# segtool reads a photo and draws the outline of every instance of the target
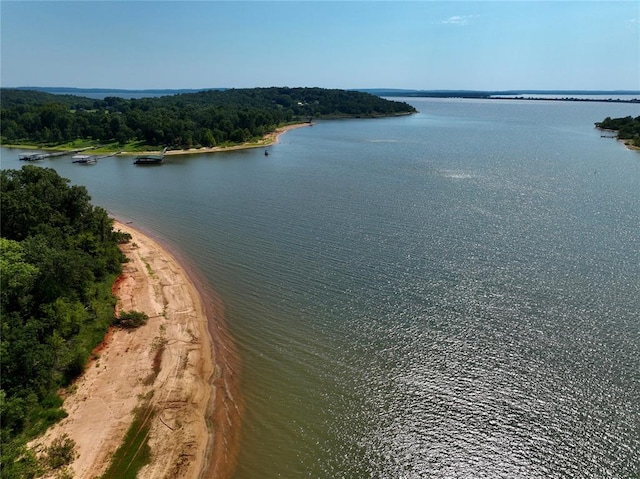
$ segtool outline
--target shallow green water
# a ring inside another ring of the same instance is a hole
[[[402,118],[324,122],[285,134],[266,158],[261,150],[168,159],[161,167],[133,167],[131,159],[109,158],[93,166],[74,165],[65,157],[44,162],[75,182],[86,185],[95,202],[161,236],[191,260],[223,299],[229,327],[242,359],[241,386],[245,409],[237,478],[471,478],[636,477],[640,472],[640,155],[601,135],[592,125],[607,116],[640,115],[640,106],[625,104],[411,99],[421,114]],[[2,168],[19,167],[18,152],[2,149]]]

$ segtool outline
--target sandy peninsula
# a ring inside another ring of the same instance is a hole
[[[130,261],[123,265],[123,272],[112,288],[118,299],[117,311],[143,311],[150,317],[147,324],[135,330],[112,328],[84,373],[65,395],[64,408],[69,416],[49,430],[34,446],[37,450],[49,444],[53,439],[65,434],[75,441],[78,455],[70,467],[76,479],[94,479],[104,473],[133,420],[136,407],[151,411],[148,441],[151,451],[151,462],[140,470],[138,479],[178,478],[226,478],[233,471],[238,434],[239,407],[234,400],[228,350],[218,352],[211,316],[220,313],[206,303],[188,274],[173,256],[155,240],[126,224],[116,223],[114,227],[132,235],[132,240],[121,248]]]
[[[176,150],[170,150],[166,152],[166,156],[174,155],[197,154],[221,152],[255,148],[263,148],[274,144],[278,142],[280,136],[290,130],[313,125],[310,123],[301,123],[286,126],[277,129],[272,132],[265,135],[257,141],[253,142],[249,142],[237,145],[224,147],[207,147]]]

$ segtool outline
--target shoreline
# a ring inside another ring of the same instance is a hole
[[[77,479],[92,479],[104,473],[140,408],[150,417],[148,440],[152,460],[138,471],[138,479],[151,479],[159,477],[225,479],[234,471],[239,437],[241,407],[236,394],[237,382],[234,377],[236,357],[224,326],[222,304],[193,271],[164,245],[140,229],[116,220],[113,228],[132,234],[132,239],[120,248],[130,261],[123,264],[123,272],[111,289],[117,298],[116,311],[140,310],[149,316],[148,324],[132,330],[111,327],[104,340],[95,350],[83,373],[63,394],[67,417],[47,430],[43,436],[32,442],[31,447],[39,451],[64,433],[76,442],[77,458],[69,465]]]
[[[224,479],[232,477],[237,460],[240,439],[243,405],[239,390],[239,382],[240,362],[234,343],[227,330],[223,302],[198,270],[197,265],[179,251],[171,244],[158,239],[155,233],[138,226],[132,228],[130,220],[115,219],[114,228],[123,224],[142,235],[152,238],[163,249],[176,260],[194,287],[203,305],[215,368],[209,384],[212,390],[205,417],[210,429],[204,466],[197,478],[202,479]]]
[[[169,156],[203,154],[250,149],[267,147],[277,143],[281,135],[291,130],[312,125],[312,123],[306,122],[288,125],[277,128],[272,132],[266,134],[258,141],[242,143],[237,145],[225,146],[206,147],[172,150],[168,150],[164,156]],[[158,151],[129,151],[101,149],[98,147],[84,147],[85,151],[90,151],[95,150],[96,154],[108,154],[128,156],[134,156],[158,154]],[[0,145],[5,148],[31,150],[39,150],[53,152],[59,152],[68,151],[70,155],[77,149],[65,149],[27,144],[23,145],[17,144],[10,144],[8,145]]]
[[[640,147],[633,144],[633,140],[616,138],[617,141],[623,143],[623,144],[628,150],[635,151],[640,151]]]
[[[281,135],[291,130],[309,126],[313,123],[299,123],[278,128],[272,132],[264,135],[262,139],[257,142],[248,142],[243,144],[224,147],[207,147],[178,150],[168,150],[165,155],[168,156],[214,153],[219,152],[233,151],[266,147],[277,143]],[[136,155],[140,154],[147,154],[145,153],[122,153],[126,154]]]
[[[618,142],[622,143],[628,150],[635,151],[640,151],[640,146],[637,146],[634,144],[632,139],[625,139],[619,138],[618,134],[618,130],[609,129],[607,128],[603,128],[596,126],[597,130],[615,133],[615,136],[607,137],[614,139]]]

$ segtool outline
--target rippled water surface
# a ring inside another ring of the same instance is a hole
[[[266,157],[261,150],[168,159],[162,167],[134,167],[128,158],[105,159],[93,166],[72,165],[67,157],[41,163],[88,187],[95,202],[166,239],[198,267],[224,301],[228,324],[242,358],[241,385],[245,405],[242,443],[236,478],[631,478],[640,476],[640,155],[601,135],[592,124],[608,116],[640,115],[638,105],[591,103],[411,99],[421,114],[401,118],[323,122],[287,133]],[[19,167],[18,152],[2,149],[2,168]]]

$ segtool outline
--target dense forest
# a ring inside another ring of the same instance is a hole
[[[0,385],[1,439],[2,447],[0,469],[2,479],[31,477],[43,468],[40,463],[24,446],[27,440],[42,432],[50,425],[66,415],[61,408],[62,401],[56,392],[81,373],[93,349],[103,338],[108,327],[114,320],[114,300],[110,289],[121,268],[124,258],[117,244],[129,236],[112,230],[113,223],[103,208],[92,206],[85,187],[70,185],[52,169],[28,165],[19,170],[4,170],[0,172],[0,199],[2,206],[0,246],[1,287],[0,292],[1,337],[0,342],[1,365]]]
[[[617,132],[617,138],[622,140],[629,141],[636,147],[640,147],[640,116],[633,118],[631,115],[623,118],[613,118],[607,117],[601,122],[595,123],[596,127],[603,129],[615,131]]]
[[[112,97],[96,100],[70,95],[56,95],[37,91],[6,89],[0,90],[0,101],[2,120],[0,127],[0,138],[3,144],[35,144],[53,146],[65,144],[79,139],[102,143],[116,143],[122,146],[136,142],[151,147],[190,148],[242,143],[258,138],[284,124],[322,118],[387,116],[416,112],[413,107],[403,102],[391,101],[363,92],[314,88],[272,88],[213,90],[152,98],[126,99]]]

